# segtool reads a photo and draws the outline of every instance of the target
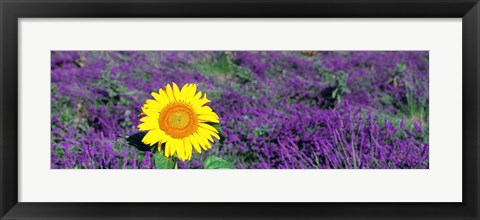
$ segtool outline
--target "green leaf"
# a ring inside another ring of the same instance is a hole
[[[163,151],[159,151],[154,154],[155,164],[156,168],[159,169],[172,169],[175,167],[176,163],[175,159],[172,157],[167,157],[164,155],[164,151],[162,150]]]
[[[204,163],[204,169],[235,169],[235,167],[233,165],[226,161],[220,158],[212,156],[211,156],[207,158]]]
[[[338,98],[337,97],[337,94],[339,90],[338,89],[334,89],[333,93],[332,91],[332,96],[330,96],[334,99]]]

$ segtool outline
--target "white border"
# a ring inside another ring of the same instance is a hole
[[[297,201],[302,202],[462,202],[461,166],[462,122],[461,76],[462,72],[461,29],[461,19],[30,19],[25,18],[19,20],[19,158],[19,202],[172,202],[195,201],[248,202],[252,201],[273,202]],[[50,170],[50,50],[430,50],[430,170],[237,170],[233,171],[181,170],[170,171],[160,170]]]

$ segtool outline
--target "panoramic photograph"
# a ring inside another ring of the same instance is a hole
[[[51,51],[51,169],[429,169],[429,51]]]

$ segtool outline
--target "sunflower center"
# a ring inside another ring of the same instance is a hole
[[[175,138],[183,138],[191,135],[197,130],[198,126],[198,118],[196,114],[191,106],[185,103],[179,102],[173,102],[175,103],[168,104],[160,113],[158,121],[160,128],[166,133],[171,136]]]

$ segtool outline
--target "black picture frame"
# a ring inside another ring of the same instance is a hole
[[[0,215],[1,219],[179,219],[479,219],[479,133],[479,100],[480,6],[477,0],[277,0],[120,0],[116,1],[102,0],[0,0],[1,29],[0,50],[1,55],[0,94]],[[18,79],[18,18],[62,18],[71,18],[168,17],[209,17],[213,18],[242,17],[276,18],[311,17],[360,17],[383,18],[399,17],[418,18],[440,18],[451,17],[462,18],[462,27],[463,73],[462,78],[463,128],[463,162],[462,166],[463,186],[463,203],[30,203],[18,202]]]

